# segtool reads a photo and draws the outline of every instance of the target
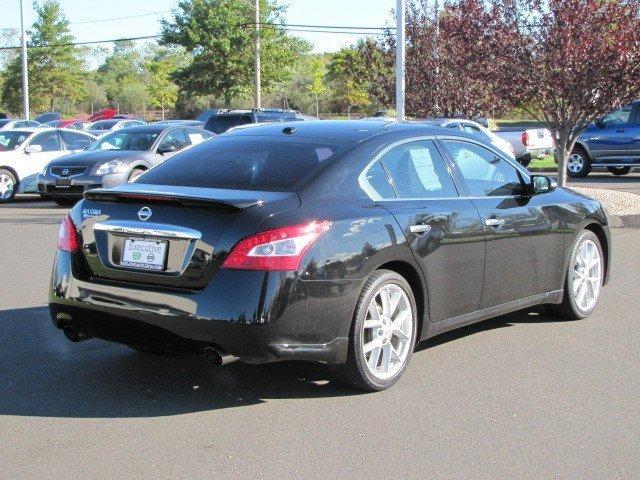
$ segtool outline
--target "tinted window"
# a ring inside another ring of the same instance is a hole
[[[490,143],[490,138],[476,126],[466,124],[462,124],[462,130],[465,132],[485,141],[489,141]]]
[[[31,146],[38,145],[42,147],[42,152],[57,151],[62,150],[61,142],[59,137],[56,131],[51,131],[53,132],[48,132],[37,135],[30,143]]]
[[[366,179],[371,188],[373,188],[380,198],[385,199],[389,199],[396,198],[396,196],[390,182],[390,179],[380,162],[376,162],[373,166],[370,167],[366,174]]]
[[[9,151],[14,150],[18,147],[28,138],[30,134],[23,132],[18,132],[9,130],[7,131],[0,131],[0,151]]]
[[[517,169],[507,161],[489,150],[474,144],[466,142],[445,140],[445,145],[450,152],[459,171],[466,183],[472,196],[503,196],[518,195],[522,193],[522,181]]]
[[[61,135],[66,145],[66,150],[83,150],[90,146],[94,142],[90,137],[71,132],[61,131]]]
[[[602,123],[606,125],[612,125],[625,124],[629,123],[631,113],[633,109],[633,105],[628,105],[617,110],[603,118]]]
[[[390,172],[399,198],[430,198],[453,197],[458,195],[452,178],[446,168],[445,164],[433,142],[429,140],[425,140],[406,144],[393,148],[383,155],[381,159]]]
[[[119,121],[115,120],[108,120],[106,121],[99,121],[90,126],[91,131],[92,130],[109,130]]]
[[[254,123],[250,114],[232,114],[230,115],[217,115],[210,118],[206,121],[205,129],[213,132],[217,134],[223,133],[233,127],[250,123]]]
[[[187,150],[156,167],[144,175],[144,183],[149,184],[254,190],[284,191],[290,190],[322,163],[337,157],[344,147],[326,142],[244,137],[220,137],[210,142],[205,142]]]

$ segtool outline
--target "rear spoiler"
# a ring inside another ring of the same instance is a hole
[[[108,189],[93,189],[85,191],[84,198],[91,200],[103,202],[160,203],[169,203],[192,207],[211,208],[233,212],[240,211],[270,201],[280,200],[296,194],[292,192],[274,192],[204,188],[196,187],[180,187],[161,185],[149,185],[133,183],[121,185],[117,187]]]

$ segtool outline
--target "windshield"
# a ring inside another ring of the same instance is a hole
[[[0,121],[0,127],[2,127],[6,125],[11,121],[13,120],[7,119],[3,119],[1,120]]]
[[[97,141],[89,150],[122,150],[145,151],[150,150],[159,134],[159,132],[129,131],[123,130],[106,135]]]
[[[202,143],[179,154],[156,167],[145,174],[140,183],[159,185],[273,191],[289,191],[309,175],[324,162],[335,159],[345,147],[328,141],[316,140],[273,139],[261,137],[226,137],[222,136],[213,141]]]
[[[17,149],[30,135],[30,133],[11,130],[9,131],[4,131],[0,132],[0,151],[11,151]]]

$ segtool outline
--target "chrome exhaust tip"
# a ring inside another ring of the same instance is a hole
[[[63,329],[63,333],[67,339],[75,343],[89,339],[91,337],[85,333],[72,326],[67,325]]]
[[[220,350],[218,350],[212,347],[208,347],[204,349],[204,353],[205,359],[209,362],[214,365],[219,366],[225,365],[239,360],[239,357],[234,356]]]

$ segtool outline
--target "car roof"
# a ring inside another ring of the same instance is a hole
[[[169,130],[181,129],[188,128],[192,128],[187,125],[177,124],[163,124],[156,123],[152,124],[148,124],[138,125],[121,129],[115,132],[123,132],[146,133],[158,133]]]
[[[314,120],[302,122],[298,121],[261,124],[253,128],[239,129],[225,133],[224,136],[267,136],[271,137],[285,135],[301,138],[359,142],[375,136],[396,131],[406,131],[424,135],[435,134],[451,134],[451,130],[440,127],[410,122],[396,122],[368,120]],[[290,129],[290,134],[284,133],[285,129]]]

